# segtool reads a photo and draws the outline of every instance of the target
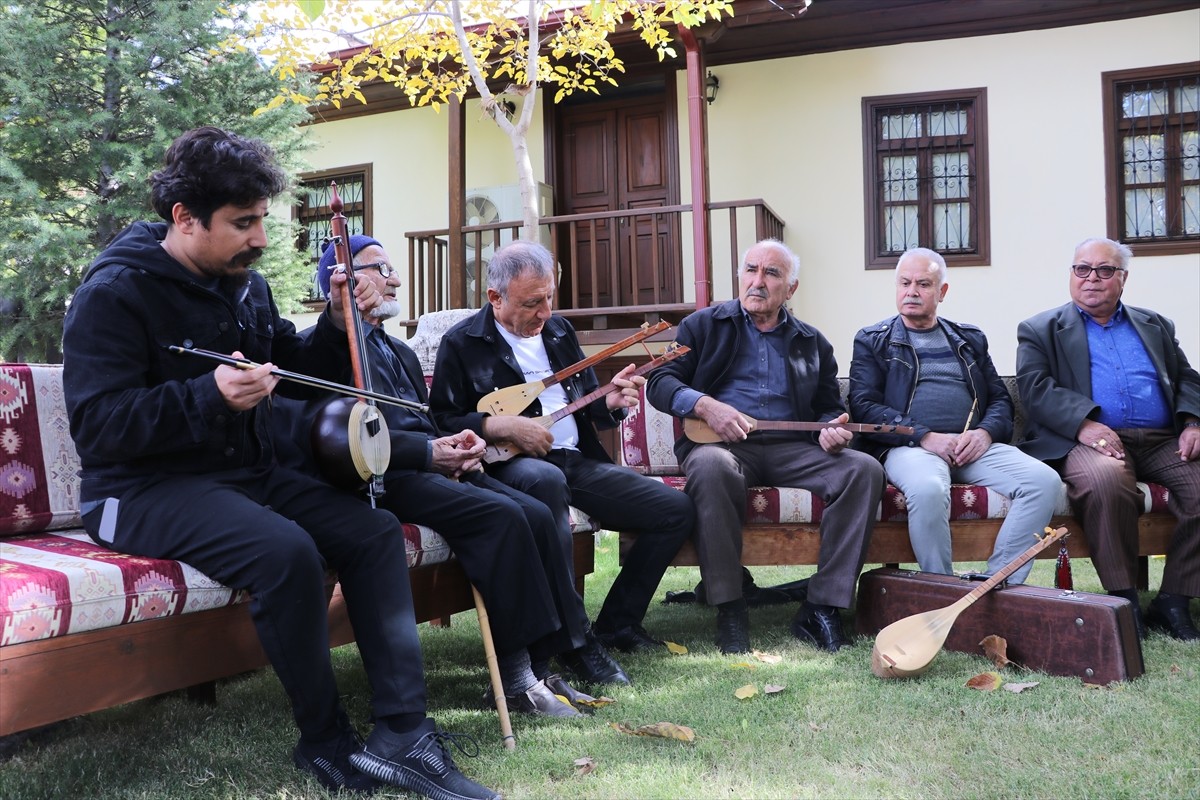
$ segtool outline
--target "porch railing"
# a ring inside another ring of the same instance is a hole
[[[713,301],[728,299],[736,293],[736,275],[742,251],[764,237],[782,238],[785,224],[763,199],[711,202],[708,207],[712,256],[692,252],[692,205],[675,205],[585,214],[550,216],[540,219],[539,236],[561,266],[555,310],[576,320],[576,327],[606,328],[662,319],[677,321],[695,308],[695,283],[708,280]],[[486,300],[486,258],[497,248],[519,237],[521,221],[503,221],[461,228],[466,255],[465,297],[452,298],[450,289],[448,229],[406,232],[408,251],[407,299],[410,318],[402,323],[411,329],[421,315],[433,311],[462,307],[480,307]],[[618,232],[624,229],[628,236],[651,243],[650,247],[618,246]]]

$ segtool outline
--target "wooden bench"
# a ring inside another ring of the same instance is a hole
[[[820,501],[805,490],[755,486],[748,491],[746,524],[743,531],[742,565],[816,565],[819,551]],[[681,489],[687,484],[672,449],[679,430],[679,421],[644,402],[622,422],[620,434],[622,464]],[[952,486],[951,519],[952,552],[955,562],[982,562],[988,559],[1009,504],[1009,498],[980,486],[956,485]],[[892,565],[917,562],[909,540],[903,494],[889,484],[879,509],[865,563]],[[1145,499],[1144,511],[1139,518],[1139,588],[1147,588],[1148,556],[1166,554],[1176,522],[1167,508],[1167,490],[1157,484],[1139,484]],[[1068,552],[1075,557],[1089,557],[1087,542],[1069,507],[1064,487],[1051,526],[1065,526],[1072,534],[1068,539]],[[1016,406],[1014,441],[1020,439],[1024,418],[1015,389],[1015,378],[1004,378]],[[698,566],[698,558],[692,543],[687,542],[673,561],[674,566]],[[627,551],[634,534],[621,533],[621,553]],[[1040,553],[1039,558],[1054,558],[1058,552],[1052,547]],[[844,400],[848,383],[844,378],[839,380]]]
[[[79,526],[79,461],[70,438],[62,388],[62,367],[55,365],[0,364],[0,736],[166,692],[187,689],[201,698],[215,700],[215,681],[268,664],[249,616],[247,595],[220,585],[182,562],[131,557],[96,546]],[[416,621],[448,621],[451,614],[475,608],[470,585],[444,540],[428,527],[404,524]],[[574,561],[579,591],[594,568],[594,522],[576,512]],[[354,641],[342,597],[331,575],[329,621],[332,646]]]

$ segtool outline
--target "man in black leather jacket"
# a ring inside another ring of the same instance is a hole
[[[939,316],[938,307],[948,291],[945,260],[931,249],[915,248],[901,255],[896,268],[896,316],[860,330],[855,337],[849,389],[849,407],[857,422],[911,425],[913,435],[880,434],[864,438],[866,449],[881,458],[890,481],[906,496],[909,536],[922,571],[953,575],[949,520],[951,481],[986,486],[1011,497],[1012,505],[1001,526],[986,572],[992,575],[1033,545],[1050,519],[1062,490],[1056,471],[1009,444],[1013,430],[1013,402],[991,360],[985,335],[975,326],[952,322]],[[1023,583],[1032,568],[1031,560],[1008,577],[1011,583]]]
[[[153,205],[166,224],[137,223],[121,233],[93,264],[69,307],[64,334],[64,387],[72,434],[82,463],[81,509],[85,528],[97,543],[123,553],[185,561],[220,583],[251,593],[250,609],[261,643],[291,701],[300,736],[292,761],[331,789],[373,790],[377,779],[439,796],[490,798],[498,796],[459,773],[426,709],[424,682],[401,531],[397,520],[311,478],[277,467],[267,418],[277,383],[273,365],[330,378],[339,372],[347,357],[338,308],[324,312],[312,339],[307,342],[279,315],[264,278],[249,269],[268,244],[262,223],[270,201],[288,182],[263,142],[206,126],[181,135],[169,148],[163,168],[151,178]],[[341,706],[329,656],[325,568],[336,568],[373,692],[372,708],[377,723],[365,748]],[[245,356],[262,365],[244,370],[168,351],[171,344]],[[375,287],[365,284],[355,292],[358,309],[369,310],[381,300]]]
[[[748,609],[743,592],[741,555],[748,486],[786,486],[808,489],[824,502],[818,570],[809,582],[807,598],[791,625],[796,637],[832,652],[847,644],[838,610],[851,606],[885,480],[879,463],[865,454],[847,448],[853,434],[842,427],[826,427],[816,435],[803,432],[754,432],[750,419],[813,422],[845,422],[832,346],[820,333],[791,314],[785,306],[798,285],[798,260],[783,243],[769,238],[749,248],[739,270],[740,298],[694,312],[681,322],[676,340],[692,351],[651,373],[646,394],[650,403],[667,414],[701,419],[715,431],[721,442],[698,445],[681,435],[674,449],[688,479],[687,490],[697,508],[696,545],[707,602],[718,608],[716,642],[723,653],[742,653],[750,650]]]
[[[559,568],[572,554],[562,552],[554,515],[544,504],[484,474],[479,465],[485,443],[470,430],[443,435],[428,413],[412,407],[380,402],[377,407],[385,422],[390,456],[378,505],[408,522],[433,528],[447,541],[486,606],[509,709],[532,714],[581,716],[576,704],[587,710],[593,698],[583,695],[547,668],[552,655],[586,646],[587,615],[571,576]],[[418,405],[428,402],[425,381],[417,355],[405,343],[386,333],[382,322],[400,312],[394,295],[401,281],[380,241],[356,234],[348,242],[357,281],[373,282],[385,300],[364,319],[363,335],[367,357],[362,360],[374,390]],[[304,402],[281,399],[275,412],[281,464],[337,482],[339,470],[329,468],[327,447],[311,447],[316,421],[323,418],[332,397],[326,395]],[[619,669],[602,649],[583,662],[599,664],[585,679],[597,684]],[[335,259],[332,246],[320,258],[317,281],[327,295]],[[319,335],[315,326],[301,335]],[[348,368],[341,381],[353,380]]]
[[[490,443],[503,442],[520,454],[510,460],[488,465],[488,474],[543,501],[558,515],[561,531],[568,531],[568,507],[573,506],[598,519],[605,528],[639,534],[594,623],[595,634],[608,648],[661,650],[664,643],[651,637],[642,626],[643,616],[668,565],[692,530],[695,510],[686,496],[662,483],[612,463],[597,437],[596,428],[613,428],[638,398],[642,377],[630,378],[631,364],[612,379],[618,390],[599,398],[547,428],[527,417],[551,414],[599,387],[591,368],[541,392],[521,416],[491,415],[476,411],[479,400],[496,389],[544,379],[585,358],[572,326],[565,318],[552,314],[555,268],[551,254],[539,243],[515,242],[496,252],[488,267],[488,305],[447,332],[439,347],[430,399],[434,416],[443,430],[472,430]]]

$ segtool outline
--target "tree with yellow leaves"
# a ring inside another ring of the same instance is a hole
[[[289,80],[311,65],[323,65],[314,96],[283,88],[268,107],[288,102],[341,104],[351,99],[366,103],[361,86],[379,80],[400,88],[413,106],[430,105],[436,109],[452,97],[462,98],[472,88],[479,93],[484,111],[510,139],[522,193],[524,213],[522,238],[535,239],[537,222],[533,172],[526,141],[539,86],[554,87],[554,102],[576,92],[599,93],[601,84],[617,85],[614,75],[625,70],[608,37],[627,22],[661,60],[674,56],[672,28],[690,28],[733,12],[733,4],[724,0],[613,0],[592,2],[572,8],[563,3],[540,0],[474,0],[470,2],[428,2],[396,0],[264,0],[259,5],[260,20],[254,35],[267,43],[258,50],[281,80]],[[522,98],[520,115],[510,121],[492,87],[508,82],[498,93]],[[244,40],[230,41],[231,47],[245,47]]]

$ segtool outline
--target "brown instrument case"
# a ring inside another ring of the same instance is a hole
[[[984,655],[980,642],[991,634],[1007,640],[1007,659],[1022,666],[1060,676],[1075,676],[1087,683],[1102,684],[1135,678],[1144,673],[1141,645],[1136,633],[1133,607],[1127,600],[1106,595],[1021,585],[991,589],[958,616],[945,642],[944,649]],[[899,619],[948,606],[980,584],[957,577],[881,567],[861,575],[856,616],[857,633],[873,637],[883,628]]]

